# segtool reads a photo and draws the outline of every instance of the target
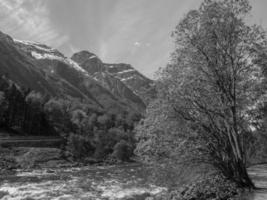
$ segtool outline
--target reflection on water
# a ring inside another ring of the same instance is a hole
[[[148,194],[153,195],[164,191],[166,188],[153,185],[148,178],[150,169],[139,164],[128,164],[130,165],[102,167],[90,167],[74,168],[51,170],[35,170],[30,172],[22,171],[18,172],[15,176],[11,176],[1,181],[0,191],[9,193],[5,197],[4,195],[3,200],[17,200],[29,198],[46,200],[50,199],[59,200],[88,199],[122,199],[126,197],[129,197]]]

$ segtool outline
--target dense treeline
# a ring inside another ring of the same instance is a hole
[[[0,107],[1,111],[0,122],[0,127],[5,129],[9,129],[23,135],[27,134],[32,135],[30,134],[39,135],[52,135],[56,134],[53,128],[49,123],[43,108],[44,108],[45,99],[39,94],[29,90],[20,89],[13,83],[9,81],[2,76],[0,79]]]
[[[6,129],[17,132],[17,134],[28,135],[60,135],[66,139],[66,144],[65,148],[66,152],[75,159],[83,159],[87,157],[91,157],[99,159],[104,159],[111,155],[121,160],[127,160],[132,154],[134,147],[134,136],[133,132],[134,126],[140,119],[140,114],[127,111],[107,111],[101,108],[93,106],[87,102],[79,99],[71,98],[63,98],[51,97],[29,90],[21,88],[3,76],[0,78],[0,107],[1,111],[0,120],[0,127]]]

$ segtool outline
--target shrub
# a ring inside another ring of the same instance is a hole
[[[91,142],[91,141],[88,137],[74,134],[70,134],[70,135],[68,138],[66,149],[71,155],[73,158],[78,160],[87,157],[92,156],[92,153],[93,155],[95,149]]]
[[[131,156],[133,155],[133,149],[132,145],[131,145],[127,142],[124,140],[122,140],[119,142],[114,146],[113,157],[121,161],[129,161]]]
[[[106,156],[105,147],[103,144],[103,142],[99,141],[101,142],[97,142],[95,146],[95,148],[94,157],[98,160],[103,160],[105,157]]]
[[[61,158],[61,150],[60,150],[56,148],[46,148],[40,147],[42,148],[33,147],[29,148],[25,147],[27,148],[21,148],[16,152],[19,152],[20,156],[17,157],[16,161],[17,163],[21,168],[28,169],[36,167],[53,160],[60,160]]]
[[[170,192],[169,194],[165,196],[161,196],[160,198],[155,198],[158,200],[196,200],[194,199],[201,200],[233,200],[239,193],[239,191],[236,184],[228,180],[224,177],[221,175],[214,175],[207,178],[205,178],[190,184],[178,190]]]
[[[0,144],[0,175],[3,176],[10,173],[15,169],[17,168],[17,163],[14,157],[14,153],[12,149],[7,148],[3,148]],[[0,200],[1,198],[1,193],[0,195]]]

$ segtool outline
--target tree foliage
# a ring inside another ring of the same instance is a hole
[[[8,81],[5,77],[0,77],[0,112],[1,110],[0,119],[0,128],[8,129],[24,135],[51,135],[56,134],[51,124],[49,124],[48,120],[43,108],[44,104],[44,98],[38,93],[31,91],[22,89],[18,87],[13,83]]]
[[[201,5],[199,9],[190,11],[178,25],[173,33],[175,40],[176,48],[170,64],[159,72],[158,89],[158,100],[152,104],[155,108],[149,111],[143,125],[137,129],[139,133],[139,140],[148,135],[148,138],[143,140],[138,147],[146,147],[152,148],[154,143],[162,137],[166,138],[160,143],[162,144],[167,141],[175,146],[176,153],[189,163],[207,163],[220,171],[228,178],[245,187],[253,187],[246,170],[246,150],[249,136],[259,127],[261,122],[256,114],[263,105],[265,92],[262,69],[255,61],[259,54],[254,48],[266,47],[266,40],[264,31],[257,25],[250,26],[245,23],[245,18],[251,9],[248,0],[223,0],[219,1],[213,0],[206,0]],[[150,134],[143,134],[146,125]],[[171,129],[175,123],[180,127],[175,129]],[[173,154],[167,146],[168,155]],[[157,125],[158,121],[165,126]],[[159,115],[154,113],[160,111]],[[153,154],[156,151],[152,149]]]
[[[112,111],[93,106],[85,100],[68,97],[53,97],[19,87],[5,76],[0,76],[0,129],[6,129],[15,132],[20,135],[55,135],[60,136],[66,139],[66,149],[74,159],[81,160],[86,157],[96,157],[102,159],[106,158],[113,153],[116,144],[125,141],[130,146],[134,146],[134,142],[133,125],[139,121],[141,116],[139,114],[126,111],[122,111],[113,109]],[[127,155],[130,155],[127,151]]]

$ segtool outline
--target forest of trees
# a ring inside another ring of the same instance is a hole
[[[19,89],[17,86],[6,79],[4,75],[0,79],[0,107],[1,111],[0,122],[0,127],[3,129],[9,129],[19,133],[23,135],[24,134],[47,135],[51,135],[56,134],[53,128],[49,123],[43,109],[45,99],[39,94],[32,91],[28,90]]]
[[[267,46],[266,34],[260,26],[246,24],[246,18],[251,11],[251,7],[248,0],[224,0],[220,1],[210,0],[204,0],[199,9],[190,11],[180,22],[173,33],[176,47],[169,65],[159,71],[157,84],[158,96],[149,106],[145,117],[136,128],[138,143],[136,153],[147,159],[159,161],[168,159],[177,164],[177,170],[181,163],[185,167],[205,165],[220,172],[228,179],[236,183],[241,187],[255,188],[247,172],[247,167],[251,146],[256,145],[255,141],[261,140],[261,144],[256,147],[263,146],[266,121],[266,74],[267,64],[266,60]]]
[[[3,75],[0,79],[0,128],[15,133],[16,135],[29,136],[47,136],[51,135],[65,138],[66,142],[65,150],[75,159],[82,160],[87,157],[91,157],[102,160],[112,155],[121,160],[128,160],[132,155],[135,144],[133,130],[135,124],[140,120],[141,115],[137,113],[127,111],[121,112],[122,111],[115,112],[114,109],[110,112],[100,108],[95,107],[82,100],[73,98],[62,98],[52,97],[18,87],[18,86]]]

